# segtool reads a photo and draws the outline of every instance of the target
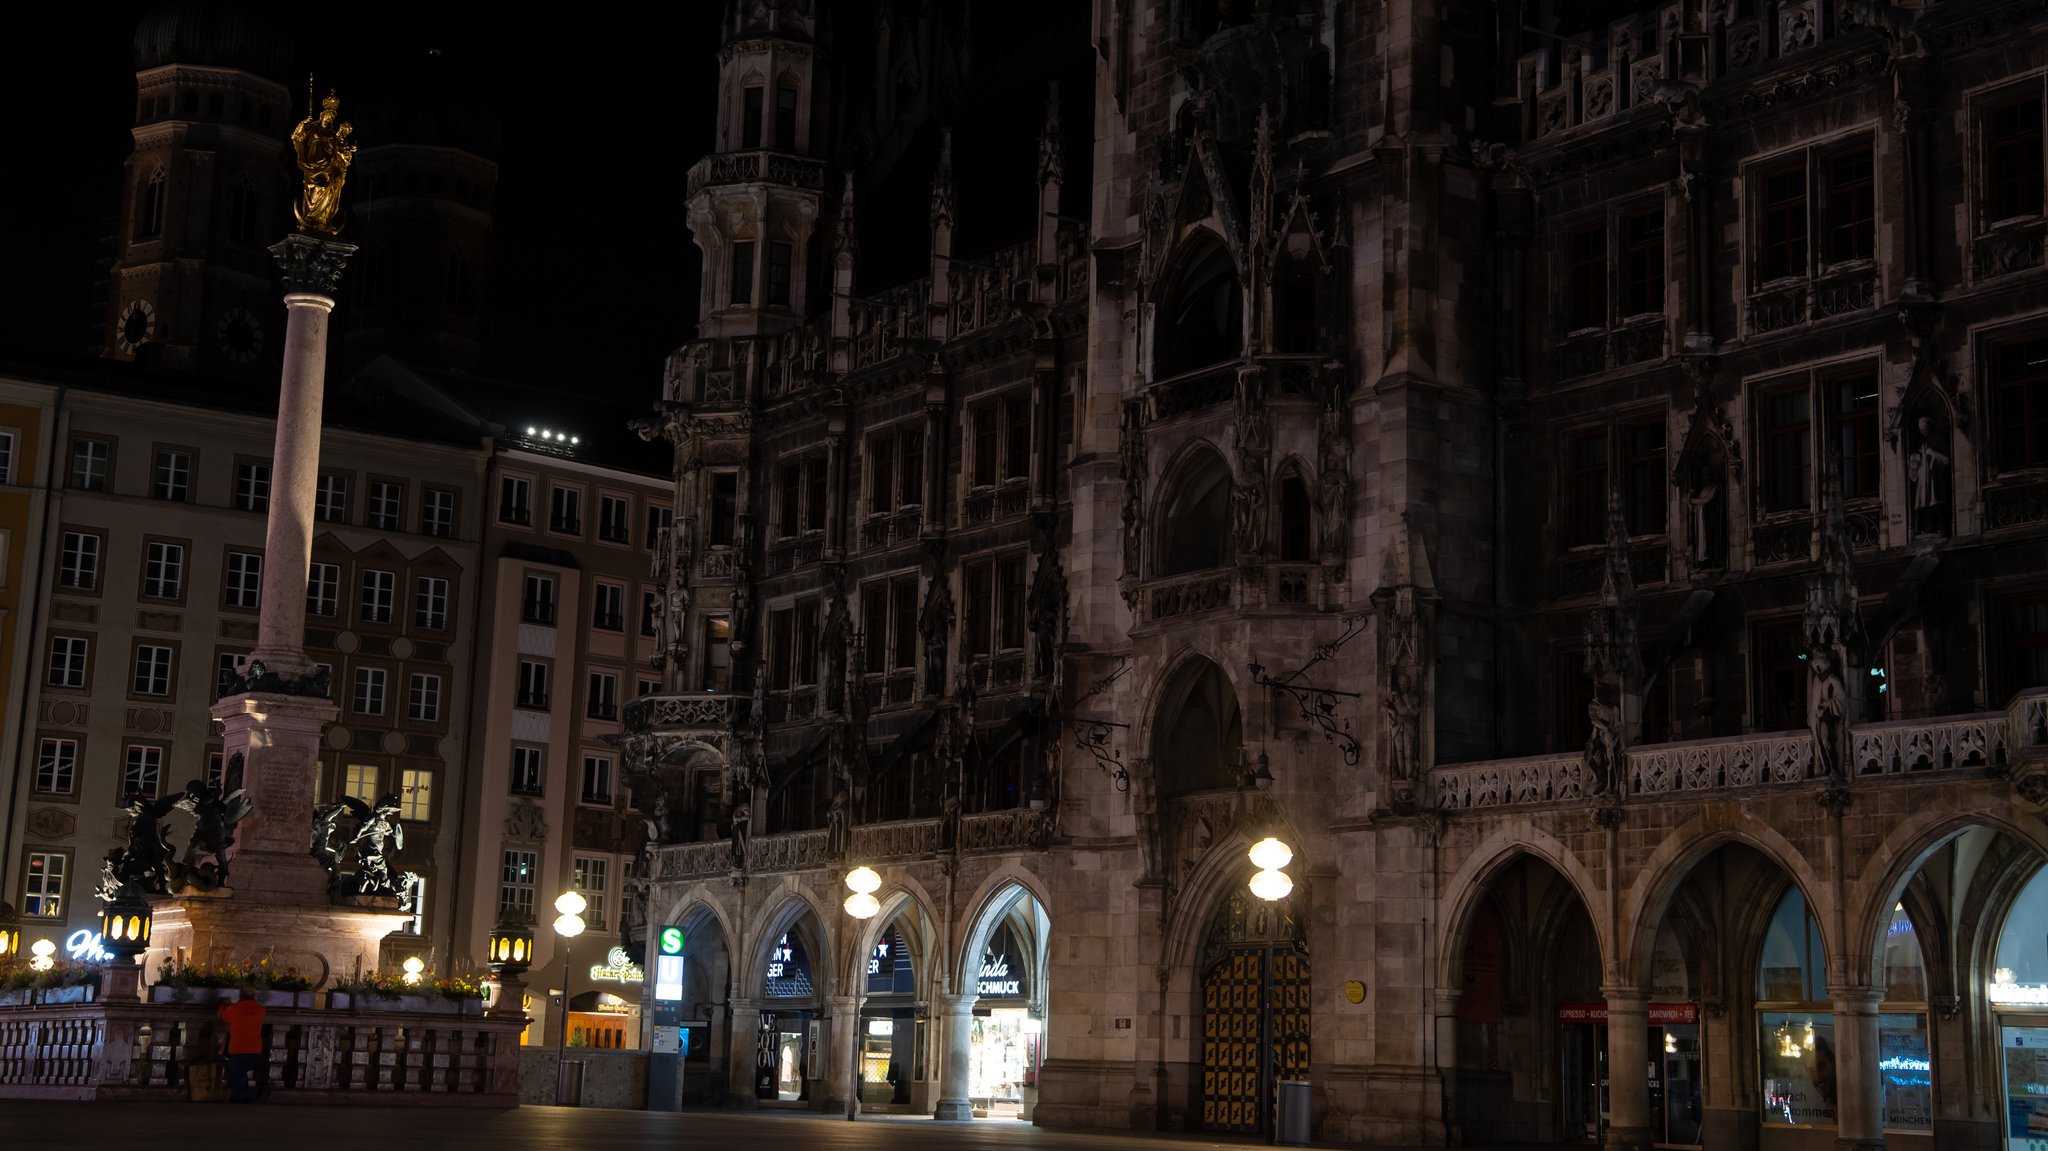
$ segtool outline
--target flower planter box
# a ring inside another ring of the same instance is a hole
[[[38,993],[40,1004],[47,1005],[83,1004],[93,1000],[96,989],[90,985],[76,985],[43,989]]]
[[[473,999],[451,1000],[436,996],[409,994],[392,997],[336,991],[327,993],[327,1005],[330,1010],[382,1011],[447,1015],[482,1015],[482,1001]]]
[[[295,991],[263,990],[257,992],[255,997],[257,1001],[267,1008],[303,1009],[314,1007],[314,993],[310,991]]]
[[[23,1007],[32,1005],[34,998],[34,993],[33,989],[20,988],[0,990],[0,1007]]]
[[[149,989],[149,1001],[153,1003],[173,1003],[208,1004],[233,1001],[239,997],[239,990],[230,988],[184,987],[157,983]]]

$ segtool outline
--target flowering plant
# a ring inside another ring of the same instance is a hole
[[[406,983],[402,975],[377,972],[367,972],[337,979],[330,990],[367,998],[395,999],[402,995],[419,993]]]
[[[482,1000],[486,996],[481,980],[473,974],[465,974],[449,977],[432,979],[425,984],[431,987],[433,993],[444,999],[453,1000]]]
[[[231,961],[212,965],[187,961],[182,964],[175,960],[167,961],[159,970],[156,985],[183,988],[233,989],[248,986],[262,991],[301,992],[312,990],[314,980],[294,966],[276,964],[269,956],[258,960]]]
[[[97,982],[105,966],[64,959],[54,961],[47,970],[38,970],[24,960],[11,960],[0,963],[0,989],[13,990],[58,988],[84,985]]]

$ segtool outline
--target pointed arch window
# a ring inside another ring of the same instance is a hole
[[[1207,659],[1193,659],[1176,674],[1163,697],[1158,717],[1154,766],[1159,775],[1159,793],[1166,796],[1231,787],[1240,782],[1243,729],[1241,712],[1234,687],[1221,668]]]
[[[161,235],[164,215],[166,192],[166,180],[163,172],[159,170],[152,174],[144,187],[138,217],[138,238],[154,238]]]
[[[1163,379],[1236,358],[1243,348],[1243,291],[1234,260],[1222,243],[1205,237],[1183,256],[1167,290],[1156,323],[1154,350],[1154,377]]]
[[[1299,471],[1290,468],[1280,481],[1278,489],[1279,551],[1282,562],[1306,562],[1313,559],[1314,521],[1313,505],[1308,488]]]
[[[1231,511],[1233,479],[1222,459],[1210,450],[1180,469],[1177,481],[1172,485],[1161,515],[1162,527],[1157,550],[1158,575],[1167,576],[1222,567],[1232,562],[1233,537]]]

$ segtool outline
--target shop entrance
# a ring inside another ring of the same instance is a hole
[[[1656,1147],[1693,1148],[1700,1147],[1703,1063],[1695,1004],[1649,1004],[1647,1030],[1649,1109],[1652,1142]],[[1604,1141],[1609,1118],[1608,1014],[1604,1003],[1561,1004],[1557,1010],[1560,1051],[1560,1139],[1566,1142],[1597,1144]]]
[[[803,933],[794,929],[783,934],[771,950],[763,977],[764,1004],[755,1049],[755,1096],[762,1102],[793,1102],[810,1100],[810,1082],[819,1072],[817,1001]]]
[[[1244,1133],[1263,1133],[1273,1109],[1275,1081],[1307,1078],[1310,1026],[1308,1005],[1309,965],[1306,943],[1290,899],[1269,905],[1240,890],[1228,896],[1211,930],[1202,986],[1202,1125],[1205,1130]],[[1265,1002],[1270,972],[1270,1034]]]

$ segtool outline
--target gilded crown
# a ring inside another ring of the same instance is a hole
[[[339,101],[334,89],[330,89],[329,94],[321,100],[321,107],[324,112],[338,112]]]

